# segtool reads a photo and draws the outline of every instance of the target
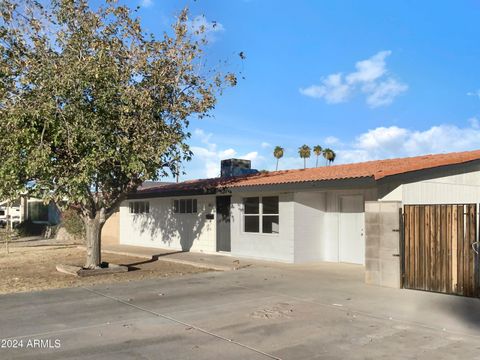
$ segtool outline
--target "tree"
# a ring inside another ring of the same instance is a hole
[[[283,157],[284,153],[284,148],[280,147],[281,146],[276,146],[274,149],[273,154],[276,159],[277,159],[276,164],[276,171],[278,171],[279,160]]]
[[[87,254],[85,268],[95,268],[101,265],[100,234],[105,222],[116,210],[121,202],[145,180],[156,180],[171,173],[176,174],[180,165],[178,159],[189,160],[192,155],[186,142],[190,135],[186,130],[191,116],[206,117],[214,107],[217,95],[228,85],[236,85],[236,76],[230,73],[223,74],[204,68],[202,59],[205,37],[200,35],[205,29],[200,27],[194,35],[188,25],[188,11],[182,11],[169,31],[159,39],[144,32],[135,12],[113,0],[107,0],[97,8],[90,7],[87,0],[51,0],[47,6],[35,0],[1,0],[0,8],[0,198],[14,198],[21,194],[29,194],[47,202],[52,200],[63,209],[70,208],[80,215],[85,225]]]
[[[313,147],[313,152],[315,153],[316,157],[316,167],[318,167],[318,164],[319,156],[322,155],[323,150],[321,146],[319,145],[317,145]]]
[[[311,157],[311,148],[307,145],[305,144],[301,146],[298,151],[300,157],[304,159],[304,170],[306,167],[306,159]]]
[[[327,165],[333,163],[336,157],[336,153],[333,150],[329,148],[325,148],[323,151],[323,155],[326,160]]]

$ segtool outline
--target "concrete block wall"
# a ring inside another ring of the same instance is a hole
[[[400,288],[400,251],[399,247],[400,243],[400,226],[399,209],[401,209],[401,202],[394,201],[388,202],[366,201],[365,207],[365,283],[370,284],[395,288]]]

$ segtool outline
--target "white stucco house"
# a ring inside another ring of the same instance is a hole
[[[144,189],[132,195],[120,206],[120,244],[173,249],[174,250],[230,253],[234,256],[294,263],[324,261],[366,264],[369,270],[369,260],[380,259],[378,255],[381,245],[375,245],[381,230],[377,225],[368,227],[365,221],[365,211],[391,211],[398,220],[398,211],[404,204],[459,204],[480,202],[480,151],[464,152],[375,161],[297,170],[278,171],[230,177],[196,180]],[[398,223],[391,225],[390,232],[399,232]]]
[[[23,196],[13,201],[0,201],[0,227],[5,227],[9,222],[14,227],[24,221],[29,220],[36,224],[54,225],[59,223],[60,219],[60,213],[57,207],[53,202],[46,204],[41,200],[36,198],[28,198]]]

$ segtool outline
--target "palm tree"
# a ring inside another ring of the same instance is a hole
[[[323,151],[323,155],[326,160],[326,164],[328,165],[335,161],[335,157],[336,159],[336,154],[333,150],[329,148],[325,148]]]
[[[279,146],[275,146],[273,154],[276,159],[277,159],[276,166],[276,171],[278,170],[279,160],[283,157],[284,153],[284,148],[283,148]]]
[[[306,167],[306,159],[311,157],[311,149],[308,145],[304,144],[298,150],[300,157],[304,159],[304,170]]]
[[[318,167],[318,164],[319,156],[322,155],[323,150],[321,146],[319,145],[317,145],[313,147],[313,152],[315,153],[316,157],[316,167]]]

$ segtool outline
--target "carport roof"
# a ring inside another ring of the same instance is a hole
[[[416,171],[436,168],[445,166],[463,164],[480,159],[480,150],[440,154],[372,161],[304,169],[265,172],[233,178],[214,178],[193,180],[136,191],[138,195],[160,195],[190,193],[214,193],[219,189],[240,187],[272,185],[313,182],[338,180],[368,178],[379,180],[387,177]]]

